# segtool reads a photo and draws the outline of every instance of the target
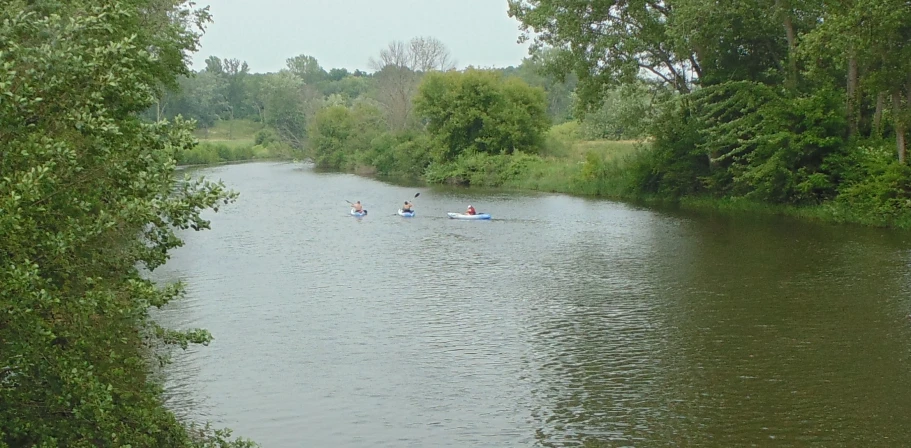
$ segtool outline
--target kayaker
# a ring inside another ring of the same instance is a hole
[[[352,208],[357,212],[363,212],[363,208],[360,201],[358,201],[353,204],[352,203]]]
[[[412,212],[412,205],[409,201],[405,201],[403,206],[402,209],[403,212]]]
[[[467,210],[466,214],[471,215],[475,215],[476,213],[476,211],[472,205],[469,205]]]

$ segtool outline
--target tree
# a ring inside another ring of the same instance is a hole
[[[375,81],[374,85],[375,91],[374,96],[384,107],[389,125],[392,130],[402,130],[409,127],[413,108],[412,101],[417,88],[419,76],[408,67],[389,64],[374,74]]]
[[[519,67],[509,67],[502,70],[505,74],[518,77],[533,86],[543,87],[547,95],[547,111],[552,121],[556,124],[572,119],[574,102],[574,92],[577,82],[576,76],[571,73],[561,81],[546,69],[546,62],[558,54],[552,49],[538,51],[530,57],[524,59]]]
[[[845,0],[834,7],[826,10],[821,25],[805,36],[806,46],[803,56],[813,62],[821,63],[824,57],[826,62],[838,64],[847,71],[846,110],[850,135],[858,132],[861,110],[862,89],[869,91],[869,96],[876,98],[875,119],[870,121],[879,121],[888,99],[891,106],[897,159],[901,164],[906,162],[906,140],[911,112],[911,44],[909,40],[911,36],[911,10],[906,3],[898,0],[880,0],[860,2]],[[878,135],[881,127],[878,122],[870,128],[872,133]]]
[[[439,155],[442,160],[452,160],[462,152],[473,151],[494,154],[512,154],[517,152],[537,150],[550,123],[546,114],[544,89],[530,86],[518,78],[505,78],[495,72],[471,69],[465,72],[430,73],[422,82],[415,103],[416,113],[427,122],[427,129],[441,144],[443,152]]]
[[[228,108],[223,93],[225,89],[224,85],[225,81],[224,77],[208,71],[203,71],[193,75],[179,78],[179,90],[168,99],[172,109],[165,115],[172,119],[180,114],[186,118],[196,120],[197,126],[206,130],[214,125],[220,114]]]
[[[219,57],[213,55],[208,57],[205,61],[206,66],[204,70],[207,72],[217,75],[223,74],[224,68],[222,61]]]
[[[447,71],[455,68],[455,62],[451,60],[450,52],[443,42],[436,38],[432,37],[416,37],[409,40],[408,51],[410,67],[413,71],[429,72],[434,70],[443,71]]]
[[[343,68],[332,68],[328,74],[328,79],[331,81],[340,81],[351,75],[347,69]]]
[[[309,86],[298,76],[288,71],[283,71],[276,74],[271,74],[266,78],[263,93],[263,102],[265,122],[274,128],[282,140],[297,149],[302,149],[306,141],[308,117],[314,113],[320,98],[318,93],[313,87]]]
[[[11,0],[0,5],[0,159],[0,300],[0,446],[230,446],[222,435],[209,433],[209,440],[199,440],[162,404],[161,387],[150,380],[150,347],[163,343],[174,347],[212,339],[205,330],[174,331],[157,326],[148,316],[150,306],[160,307],[181,294],[180,284],[160,288],[141,274],[140,269],[154,270],[166,261],[170,250],[182,244],[174,229],[205,229],[210,225],[200,214],[234,198],[222,185],[200,180],[174,185],[175,152],[192,147],[192,124],[181,120],[153,122],[143,121],[138,114],[152,106],[161,86],[175,87],[178,75],[188,75],[184,54],[197,49],[201,26],[210,19],[206,10],[193,9],[190,3],[172,0],[165,9],[158,0],[126,0],[47,2]]]
[[[287,69],[293,74],[297,76],[309,85],[314,85],[328,78],[328,75],[320,65],[315,57],[306,55],[300,55],[286,60]]]
[[[355,162],[354,158],[358,153],[368,150],[372,141],[381,131],[385,125],[382,121],[382,115],[379,109],[368,103],[360,102],[349,108],[342,105],[333,105],[320,109],[313,117],[308,127],[310,156],[318,167],[332,169],[351,168]]]
[[[694,77],[701,75],[701,67],[694,52],[668,31],[673,21],[672,9],[661,1],[598,0],[587,2],[568,0],[509,0],[509,15],[519,20],[523,29],[536,31],[532,52],[548,46],[558,51],[546,66],[550,71],[561,78],[571,71],[578,76],[579,107],[585,110],[597,108],[605,89],[619,84],[632,82],[642,71],[682,92],[691,91]],[[525,33],[519,40],[526,41],[530,38]]]
[[[594,112],[587,114],[582,121],[580,129],[583,138],[590,139],[638,139],[646,136],[655,110],[654,104],[656,99],[648,86],[643,83],[637,83],[618,87],[608,91],[604,98],[602,106]]]
[[[689,93],[697,83],[704,85],[731,80],[769,81],[777,82],[783,71],[781,62],[788,52],[782,27],[767,18],[776,14],[773,3],[748,0],[735,0],[720,3],[710,0],[682,0],[671,5],[662,0],[595,0],[587,3],[570,0],[509,0],[509,15],[519,20],[526,33],[519,39],[527,42],[530,29],[536,32],[532,52],[548,47],[557,52],[544,64],[550,72],[562,77],[571,71],[578,76],[578,105],[582,111],[590,111],[597,108],[605,91],[618,85],[631,83],[641,77],[657,81],[680,93]]]
[[[446,71],[454,68],[449,51],[440,40],[430,37],[414,37],[407,43],[400,41],[389,42],[387,48],[380,51],[379,59],[370,59],[369,64],[376,72],[374,76],[376,80],[376,99],[384,105],[390,127],[394,130],[403,130],[410,126],[412,102],[421,74],[435,70]]]
[[[222,75],[226,81],[224,84],[224,95],[228,113],[227,119],[233,120],[239,116],[244,116],[244,107],[246,106],[247,94],[245,87],[245,79],[249,72],[249,68],[246,62],[241,62],[239,59],[223,59],[223,66]]]

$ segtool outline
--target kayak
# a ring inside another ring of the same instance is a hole
[[[487,213],[481,213],[473,215],[464,214],[460,213],[447,213],[448,217],[452,219],[480,220],[487,220],[491,219],[491,215]]]
[[[401,209],[399,209],[398,212],[399,215],[405,217],[413,217],[415,213],[414,211],[406,212]]]
[[[366,209],[361,212],[358,212],[353,209],[351,209],[350,214],[356,217],[362,217],[368,214]]]

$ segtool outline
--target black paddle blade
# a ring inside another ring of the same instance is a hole
[[[420,192],[419,192],[415,194],[414,197],[415,198],[417,198],[420,194]]]

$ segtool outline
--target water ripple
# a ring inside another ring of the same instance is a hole
[[[911,276],[891,274],[897,265],[910,266],[908,244],[871,234],[836,235],[811,227],[765,225],[657,212],[613,203],[534,194],[489,194],[453,189],[422,190],[413,220],[394,216],[395,206],[416,192],[349,175],[316,174],[294,164],[261,163],[206,169],[242,192],[238,202],[211,216],[213,231],[184,233],[187,243],[156,276],[163,281],[185,279],[188,295],[155,315],[165,325],[178,328],[205,327],[216,336],[212,345],[177,354],[167,372],[168,404],[186,418],[214,421],[269,447],[538,446],[893,446],[911,436],[911,362],[907,316]],[[496,216],[490,223],[446,220],[445,212],[462,210],[468,202]],[[346,200],[361,200],[371,213],[361,220],[348,216]]]

